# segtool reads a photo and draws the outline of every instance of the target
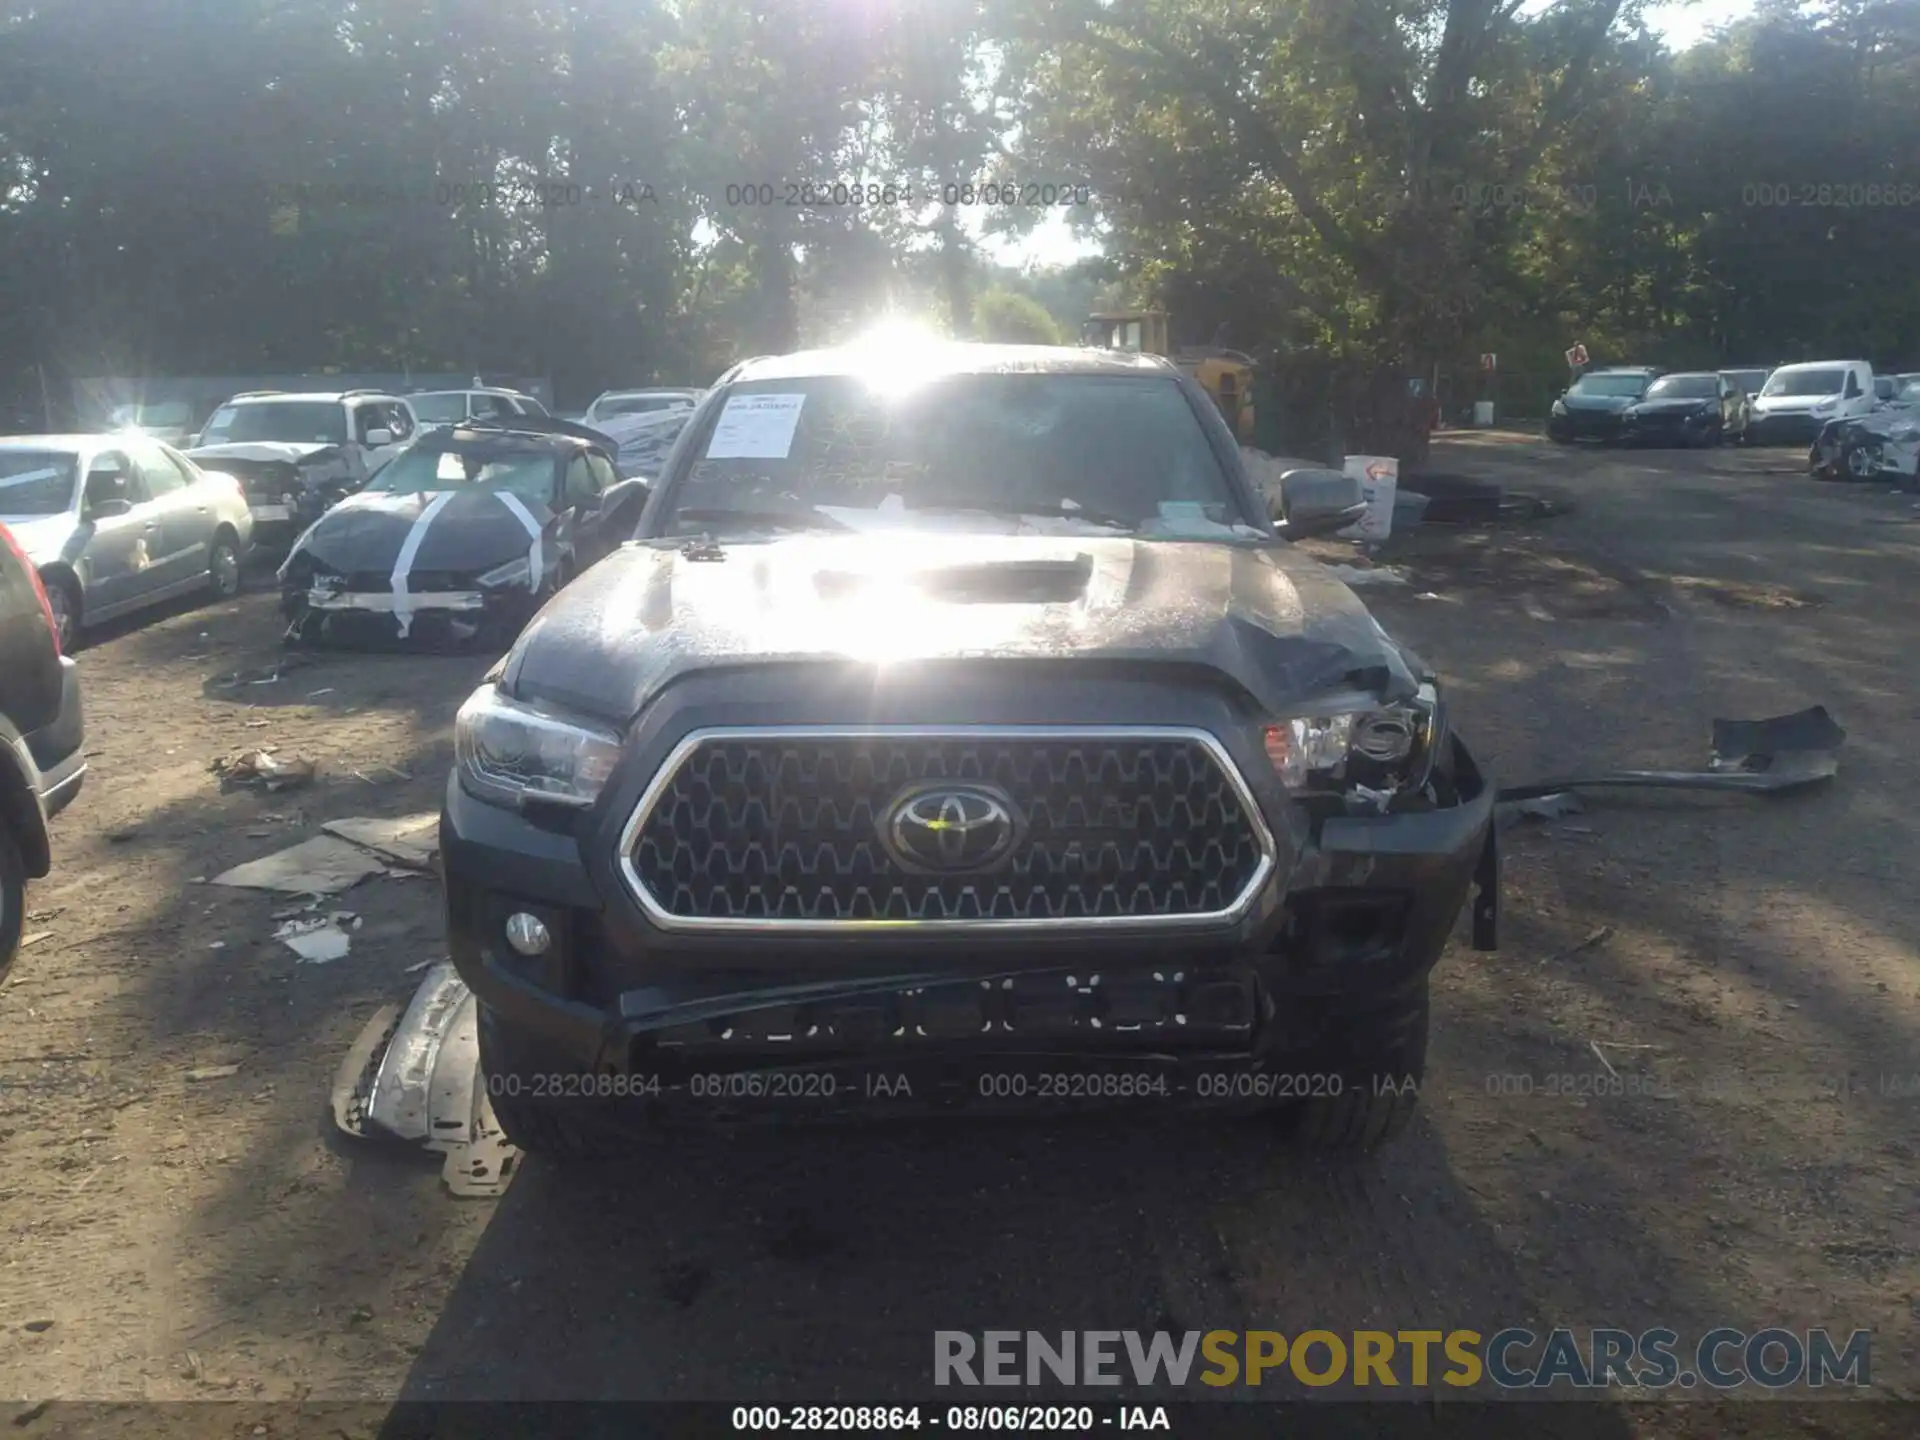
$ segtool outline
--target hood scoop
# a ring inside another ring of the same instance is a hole
[[[1070,559],[1036,559],[944,567],[915,572],[906,578],[908,584],[931,600],[956,604],[1051,604],[1079,602],[1086,594],[1094,572],[1093,556],[1083,553]],[[837,601],[854,597],[874,585],[878,577],[870,572],[822,571],[815,576],[816,591],[824,600]]]

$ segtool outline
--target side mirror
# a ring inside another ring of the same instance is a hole
[[[599,496],[599,510],[607,516],[630,515],[636,523],[639,513],[644,507],[650,495],[650,486],[646,480],[639,478],[626,478],[611,486]]]
[[[1367,508],[1364,493],[1360,480],[1343,472],[1326,469],[1301,469],[1288,472],[1280,479],[1282,520],[1278,528],[1285,538],[1295,540],[1337,532],[1364,519]]]
[[[375,428],[364,432],[362,443],[370,447],[380,447],[393,443],[394,437],[391,430],[384,428]]]

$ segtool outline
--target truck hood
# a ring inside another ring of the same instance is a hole
[[[1329,690],[1360,688],[1396,698],[1413,695],[1425,666],[1388,637],[1350,588],[1294,547],[1069,536],[916,535],[896,532],[730,544],[714,559],[665,540],[630,544],[575,580],[525,631],[504,664],[501,683],[519,699],[549,703],[607,723],[624,725],[677,680],[692,673],[762,665],[1028,660],[1206,668],[1270,713]]]

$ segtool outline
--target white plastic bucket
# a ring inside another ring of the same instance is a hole
[[[1479,427],[1491,427],[1494,422],[1495,405],[1490,401],[1477,401],[1474,405],[1474,424]]]
[[[1398,460],[1393,457],[1350,455],[1344,459],[1345,473],[1360,480],[1368,511],[1357,524],[1339,532],[1340,537],[1371,542],[1385,541],[1390,536],[1397,488]]]

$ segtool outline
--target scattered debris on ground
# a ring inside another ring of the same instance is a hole
[[[288,655],[277,659],[271,663],[254,667],[237,669],[218,676],[211,683],[215,688],[232,689],[247,685],[268,685],[278,683],[287,673],[306,667],[312,663],[308,658],[297,655]]]
[[[1558,792],[1531,798],[1503,803],[1497,807],[1497,819],[1503,827],[1521,819],[1541,821],[1550,821],[1584,813],[1584,807],[1576,794]]]
[[[343,958],[350,952],[350,931],[360,928],[361,920],[350,912],[335,912],[327,916],[288,919],[274,931],[274,937],[284,943],[305,963],[326,963]]]
[[[1829,602],[1825,596],[1809,592],[1801,592],[1775,585],[1710,579],[1688,576],[1660,577],[1683,593],[1702,596],[1717,603],[1734,608],[1765,610],[1797,610],[1824,606]]]
[[[270,794],[311,785],[317,774],[317,763],[312,759],[298,756],[283,758],[277,755],[272,746],[245,750],[211,761],[209,770],[221,779],[224,789],[256,784]]]
[[[323,830],[379,855],[392,863],[423,870],[432,868],[438,849],[438,812],[428,812],[392,819],[357,817],[325,822]]]
[[[385,860],[336,836],[322,835],[258,860],[239,865],[213,878],[213,885],[272,890],[295,895],[324,895],[338,893],[374,875],[389,873]]]
[[[195,1068],[186,1072],[186,1080],[191,1083],[201,1083],[233,1077],[239,1073],[241,1067],[236,1063]]]

